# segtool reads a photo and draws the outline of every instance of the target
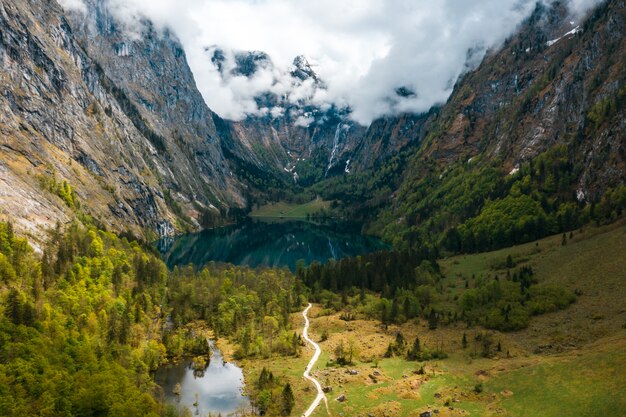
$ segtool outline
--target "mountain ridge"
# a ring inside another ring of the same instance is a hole
[[[317,185],[336,182],[355,186],[374,172],[395,172],[393,181],[384,183],[385,192],[364,191],[362,198],[383,205],[390,197],[392,204],[383,218],[404,217],[403,203],[413,198],[414,183],[423,179],[434,166],[443,173],[446,166],[470,161],[499,163],[506,174],[517,172],[524,163],[558,145],[567,145],[569,162],[580,169],[579,186],[571,192],[588,202],[597,200],[609,188],[624,183],[624,82],[623,1],[608,1],[596,8],[584,22],[572,24],[565,3],[538,6],[525,25],[500,48],[489,52],[479,67],[460,78],[447,102],[422,115],[406,114],[381,118],[365,128],[350,120],[350,108],[317,106],[305,98],[281,97],[272,93],[258,95],[255,102],[266,111],[239,121],[225,120],[210,110],[201,98],[181,45],[169,30],[156,30],[149,21],[142,21],[141,36],[129,36],[101,0],[88,0],[86,12],[65,12],[58,6],[52,7],[44,20],[39,4],[25,0],[9,0],[2,7],[2,60],[4,68],[3,120],[3,200],[6,214],[17,217],[19,226],[35,235],[39,225],[45,228],[83,214],[117,230],[152,231],[162,235],[219,224],[244,213],[254,203],[312,192],[336,198],[330,190],[321,191]],[[259,68],[271,68],[271,57],[262,52],[238,52],[229,64],[225,53],[214,46],[207,49],[207,59],[229,76],[252,77]],[[324,89],[324,83],[303,56],[297,56],[288,72],[293,82]],[[64,200],[73,192],[82,207]],[[397,95],[416,94],[405,88],[398,88]],[[47,97],[38,103],[31,96]],[[33,109],[20,104],[30,101]]]

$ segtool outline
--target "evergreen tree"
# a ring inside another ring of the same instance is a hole
[[[389,323],[389,316],[388,312],[387,303],[385,302],[382,303],[381,312],[381,321],[386,327]]]
[[[407,356],[408,360],[416,360],[420,357],[421,349],[421,344],[418,336],[416,338],[413,345]]]
[[[9,293],[6,302],[7,306],[5,310],[5,315],[13,324],[18,325],[22,323],[22,315],[21,296],[19,292],[14,288],[12,288]]]
[[[406,347],[406,341],[402,333],[400,332],[399,331],[396,335],[396,340],[393,348],[394,352],[395,353],[399,355],[403,355]]]
[[[393,323],[397,322],[398,317],[399,313],[399,302],[397,298],[394,298],[392,304],[391,308],[390,319],[389,321]]]
[[[411,306],[411,302],[409,298],[410,297],[406,297],[404,301],[403,310],[405,317],[408,319],[412,317],[413,317]]]
[[[388,347],[384,355],[385,358],[389,358],[393,357],[394,353],[394,348],[392,343],[389,343]]]
[[[295,400],[292,389],[288,382],[284,387],[281,396],[281,416],[290,416],[295,403]]]
[[[428,318],[429,330],[433,330],[437,329],[438,325],[438,316],[435,310],[431,308],[431,310]]]

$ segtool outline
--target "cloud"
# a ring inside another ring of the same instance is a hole
[[[353,120],[366,125],[377,117],[404,112],[423,112],[448,98],[457,79],[463,72],[479,63],[488,49],[499,46],[533,10],[536,0],[440,0],[435,2],[423,0],[148,0],[108,0],[109,6],[131,33],[139,34],[140,17],[145,16],[159,27],[171,29],[182,42],[199,89],[210,108],[225,118],[239,120],[248,114],[281,113],[278,109],[260,109],[254,97],[266,92],[288,97],[291,102],[306,99],[315,104],[327,107],[331,104],[351,107]],[[271,65],[263,66],[251,77],[231,73],[235,55],[242,51],[264,51],[271,59]],[[294,58],[301,54],[307,57],[326,85],[326,89],[320,89],[306,82],[295,82],[289,72]],[[570,0],[573,13],[581,14],[600,1],[596,0]],[[216,46],[225,52],[227,69],[221,71],[210,61]],[[61,0],[64,6],[75,7],[80,0]]]
[[[68,10],[75,11],[83,13],[86,12],[86,7],[82,0],[58,0],[59,4],[65,9],[63,10]]]

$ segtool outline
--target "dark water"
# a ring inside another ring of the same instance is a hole
[[[232,263],[238,265],[280,267],[289,267],[294,271],[298,260],[303,259],[307,265],[314,261],[325,262],[331,259],[339,259],[349,256],[355,256],[379,250],[385,247],[379,239],[361,235],[357,227],[346,224],[323,225],[300,221],[283,221],[255,220],[251,219],[237,225],[181,236],[174,239],[163,239],[157,243],[169,267],[192,264],[202,266],[211,261]]]
[[[194,415],[206,416],[210,412],[214,414],[220,413],[225,416],[249,405],[249,399],[242,395],[241,391],[244,384],[242,370],[233,364],[229,363],[223,363],[222,353],[211,344],[212,355],[210,363],[201,377],[195,376],[190,361],[163,366],[157,371],[155,380],[163,389],[166,402],[176,405],[181,408],[186,407],[190,409]],[[177,396],[174,392],[177,382],[181,385],[181,395]],[[197,400],[198,406],[194,406]]]

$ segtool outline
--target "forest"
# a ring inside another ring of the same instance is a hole
[[[382,325],[401,324],[416,318],[428,321],[430,329],[435,329],[440,324],[449,324],[460,321],[466,323],[468,327],[476,324],[486,328],[507,331],[519,330],[528,326],[530,317],[548,312],[564,309],[576,300],[576,295],[571,291],[563,288],[537,283],[532,268],[528,266],[518,266],[509,256],[504,265],[506,272],[466,279],[459,295],[458,289],[444,284],[438,262],[391,251],[383,251],[354,258],[345,258],[340,261],[330,261],[325,265],[313,264],[309,268],[299,267],[296,275],[312,288],[311,298],[322,305],[327,313],[344,311],[342,318],[347,321],[354,320],[358,315],[381,321]]]
[[[16,236],[11,223],[0,224],[0,414],[10,416],[37,415],[93,416],[98,415],[140,416],[176,416],[179,411],[162,403],[163,393],[154,382],[154,371],[164,363],[190,357],[202,364],[210,355],[206,337],[227,338],[234,346],[234,358],[267,358],[300,355],[304,345],[298,330],[290,325],[290,315],[300,310],[308,300],[321,305],[321,315],[339,313],[346,323],[360,317],[376,320],[384,327],[422,319],[431,329],[459,322],[471,328],[477,325],[506,332],[526,328],[533,316],[563,309],[575,302],[578,294],[565,288],[537,282],[533,268],[510,256],[502,260],[493,273],[460,277],[453,283],[440,272],[438,246],[403,250],[386,250],[322,264],[315,262],[308,266],[300,261],[294,274],[287,269],[251,268],[211,263],[202,268],[187,266],[168,270],[153,249],[129,234],[119,235],[75,222],[63,229],[60,225],[49,233],[47,242],[37,254],[24,238]],[[255,410],[286,415],[293,405],[291,387],[267,373],[247,389]],[[387,355],[422,361],[445,358],[445,351],[424,349],[418,340],[408,341],[400,338],[387,349]],[[616,190],[592,211],[597,221],[613,217],[623,204],[623,190]],[[563,245],[573,238],[563,233]]]
[[[185,356],[208,356],[208,347],[199,321],[205,319],[218,337],[230,336],[240,342],[240,355],[293,354],[301,345],[286,319],[291,312],[298,309],[306,297],[304,287],[286,270],[252,270],[242,267],[210,265],[201,271],[186,268],[169,271],[153,251],[132,240],[76,223],[62,231],[60,226],[52,231],[41,255],[34,252],[26,240],[15,235],[11,223],[0,223],[0,376],[0,415],[11,416],[41,415],[46,416],[151,416],[176,415],[176,410],[168,408],[160,401],[162,394],[153,381],[153,372],[166,361]]]

